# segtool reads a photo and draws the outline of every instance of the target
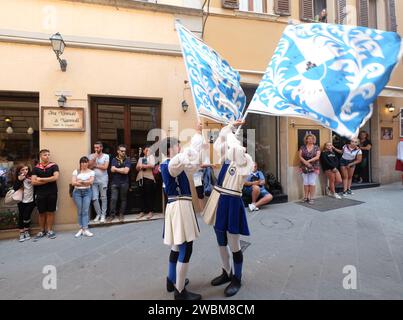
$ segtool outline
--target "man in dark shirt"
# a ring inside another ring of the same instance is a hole
[[[365,182],[369,182],[369,163],[370,151],[372,147],[372,143],[369,139],[369,134],[365,131],[361,131],[359,135],[359,138],[360,142],[359,146],[362,152],[362,159],[361,163],[358,164],[354,173],[354,180],[355,180],[359,183]]]
[[[127,198],[127,194],[129,187],[129,173],[131,165],[131,161],[126,155],[126,145],[119,145],[118,148],[116,157],[112,159],[111,166],[112,179],[111,182],[111,199],[110,222],[116,217],[116,208],[118,199],[120,194],[120,209],[119,220],[123,222],[123,216],[125,212],[126,208]]]
[[[57,238],[55,232],[52,230],[54,222],[54,214],[56,210],[58,191],[56,180],[57,181],[59,177],[59,168],[57,164],[49,161],[50,157],[50,153],[48,149],[44,149],[39,152],[40,161],[34,168],[32,172],[32,184],[34,185],[36,198],[36,203],[39,213],[39,223],[41,230],[34,238],[35,241],[47,235],[51,239]]]

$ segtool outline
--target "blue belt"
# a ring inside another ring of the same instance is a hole
[[[192,201],[192,197],[188,195],[182,195],[180,196],[168,196],[168,203],[175,202],[173,201],[181,200]]]
[[[236,190],[228,189],[217,185],[213,188],[221,194],[229,195],[234,196],[241,197],[243,193]]]

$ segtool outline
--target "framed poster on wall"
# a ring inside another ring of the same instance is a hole
[[[391,127],[381,127],[381,140],[393,140],[393,128]]]
[[[320,130],[318,129],[312,129],[306,128],[308,129],[299,129],[297,130],[298,138],[298,151],[303,144],[304,146],[304,139],[306,135],[311,134],[315,136],[316,138],[316,145],[320,146]]]
[[[84,108],[71,108],[49,107],[41,107],[41,129],[44,131],[76,131],[81,132],[85,131],[85,115]]]

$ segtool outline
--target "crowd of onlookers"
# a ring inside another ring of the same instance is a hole
[[[103,153],[103,143],[97,141],[94,145],[94,153],[80,158],[77,167],[73,172],[70,186],[71,194],[77,208],[78,223],[80,228],[75,237],[83,236],[92,237],[93,233],[89,231],[90,209],[92,203],[96,215],[94,222],[106,223],[108,206],[109,208],[109,220],[112,221],[117,218],[122,222],[126,211],[127,197],[130,184],[129,174],[131,166],[131,160],[126,154],[126,148],[123,144],[118,146],[116,156],[111,158],[108,154]],[[34,242],[44,237],[53,239],[57,237],[53,229],[58,195],[57,181],[59,177],[59,168],[57,164],[50,161],[50,150],[44,149],[39,152],[39,161],[32,170],[27,163],[16,167],[13,188],[5,198],[14,198],[18,204],[18,226],[20,230],[19,241],[23,242],[31,238],[30,231],[31,215],[36,206],[39,214],[38,222],[40,230],[34,237]],[[151,155],[146,145],[138,160],[136,168],[138,172],[136,180],[140,188],[141,196],[143,200],[143,211],[138,215],[138,219],[147,214],[146,219],[152,218],[153,214],[155,191],[155,157]],[[108,203],[108,188],[110,188],[110,203]]]
[[[333,146],[332,142],[325,142],[322,151],[316,143],[316,137],[312,134],[305,135],[304,144],[299,148],[300,170],[303,178],[304,192],[304,196],[303,201],[313,205],[314,202],[315,189],[317,177],[320,173],[320,166],[327,177],[327,195],[338,199],[353,194],[351,187],[355,175],[358,183],[369,182],[368,171],[368,166],[369,152],[372,146],[368,136],[367,132],[363,131],[359,133],[359,138],[351,140],[339,149]],[[336,184],[342,184],[342,192],[337,194],[336,190]]]

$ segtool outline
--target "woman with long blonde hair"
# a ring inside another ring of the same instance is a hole
[[[352,179],[356,165],[362,161],[362,152],[359,146],[359,141],[356,137],[350,141],[350,143],[343,146],[342,150],[333,147],[334,150],[342,155],[340,162],[340,168],[342,176],[343,184],[343,196],[352,195],[353,193],[351,190]]]
[[[339,160],[337,156],[333,150],[333,146],[331,142],[326,142],[321,153],[321,157],[320,157],[322,168],[325,173],[329,183],[328,187],[329,189],[329,193],[328,195],[337,199],[341,199],[341,196],[336,193],[335,189],[335,185],[341,183],[342,181],[341,175],[338,169],[339,164]]]

